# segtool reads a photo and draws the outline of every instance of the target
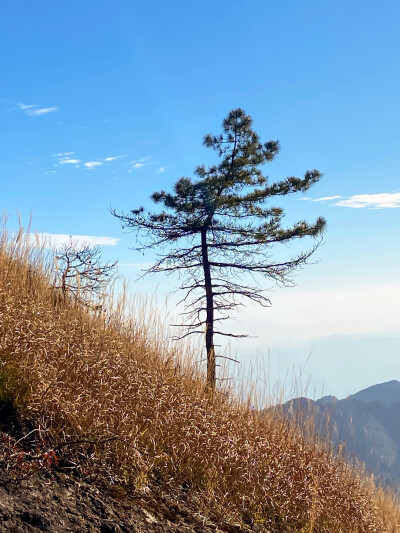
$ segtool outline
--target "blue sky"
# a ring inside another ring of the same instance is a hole
[[[315,339],[337,335],[350,336],[348,354],[341,344],[337,367],[324,372],[324,353],[313,356],[310,368],[316,388],[329,383],[329,393],[345,394],[380,380],[400,378],[400,339],[393,349],[393,367],[383,363],[375,349],[354,373],[342,372],[355,349],[353,340],[359,336],[400,338],[400,283],[399,279],[400,203],[400,63],[399,2],[356,1],[213,1],[191,2],[78,0],[66,2],[5,0],[0,21],[0,116],[1,208],[8,212],[11,226],[16,224],[18,210],[25,222],[33,215],[33,228],[40,233],[82,235],[104,245],[104,259],[119,259],[121,272],[134,280],[138,272],[136,265],[150,260],[130,250],[132,236],[122,234],[116,220],[108,213],[110,205],[120,211],[150,204],[148,197],[154,190],[167,189],[181,176],[191,176],[195,165],[213,162],[213,154],[202,147],[202,137],[209,132],[218,133],[222,119],[232,107],[242,107],[254,118],[254,128],[264,140],[279,139],[283,149],[267,171],[273,181],[317,167],[325,177],[304,196],[284,199],[288,222],[323,215],[328,221],[325,243],[317,253],[318,264],[309,266],[297,276],[297,288],[272,290],[273,308],[262,311],[248,307],[232,328],[247,329],[258,337],[231,347],[246,364],[257,353],[262,359],[269,349],[279,353],[282,367],[303,363]],[[132,291],[152,293],[156,282],[161,296],[175,284],[173,280],[154,279],[133,284]]]

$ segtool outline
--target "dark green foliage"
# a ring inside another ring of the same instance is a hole
[[[155,249],[159,251],[158,260],[146,272],[179,272],[183,279],[181,287],[187,292],[185,296],[188,333],[205,333],[206,341],[209,385],[215,387],[215,367],[214,334],[234,336],[214,329],[215,322],[226,319],[230,311],[242,304],[244,298],[265,306],[271,303],[257,284],[243,284],[243,277],[246,273],[263,275],[282,285],[291,283],[294,271],[306,263],[319,244],[320,240],[309,250],[284,261],[273,261],[270,254],[275,245],[310,236],[316,238],[322,235],[326,221],[319,217],[312,225],[303,220],[288,228],[282,226],[284,212],[281,207],[273,207],[269,203],[273,197],[306,191],[322,177],[318,170],[306,171],[303,178],[289,177],[282,181],[270,183],[260,167],[274,159],[280,148],[278,140],[262,143],[252,128],[252,119],[241,109],[234,109],[223,121],[223,133],[217,136],[206,134],[203,145],[218,152],[219,164],[210,167],[200,166],[195,169],[195,179],[182,177],[176,182],[172,193],[162,191],[152,194],[152,200],[164,208],[160,213],[146,213],[142,207],[127,214],[112,213],[121,221],[123,227],[140,232],[147,238],[138,249]]]

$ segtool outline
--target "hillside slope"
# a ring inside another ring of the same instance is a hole
[[[116,307],[101,315],[71,301],[60,298],[51,288],[51,261],[43,263],[43,256],[28,247],[21,234],[12,242],[3,236],[0,249],[0,400],[24,422],[17,443],[5,436],[2,468],[19,480],[49,474],[73,473],[79,481],[89,482],[123,501],[153,501],[158,512],[170,502],[180,502],[193,511],[196,531],[206,531],[204,524],[210,523],[224,531],[260,530],[279,533],[373,533],[394,532],[397,509],[380,493],[379,500],[348,466],[314,444],[308,442],[286,424],[253,410],[222,393],[213,394],[204,387],[203,378],[163,334],[159,326],[148,314],[130,320],[123,309]],[[25,493],[23,481],[21,493],[28,505],[33,492]]]

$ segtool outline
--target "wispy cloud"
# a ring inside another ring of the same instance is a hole
[[[81,161],[78,159],[64,159],[60,161],[60,164],[79,164]]]
[[[133,160],[128,163],[131,165],[132,165],[132,169],[137,169],[141,168],[150,164],[150,157],[148,156],[144,156],[137,160]]]
[[[126,155],[119,155],[115,156],[110,156],[105,158],[105,161],[108,162],[109,162],[126,157]]]
[[[389,193],[367,194],[355,195],[342,199],[333,205],[354,208],[370,208],[374,209],[391,208],[400,208],[400,192],[395,193]]]
[[[58,162],[58,164],[62,165],[69,164],[73,164],[78,167],[80,166],[81,160],[74,157],[70,157],[74,155],[74,152],[61,152],[63,153],[58,153],[53,155],[53,157],[57,158]],[[55,165],[53,166],[57,166],[59,165]]]
[[[39,116],[53,112],[58,111],[58,107],[56,106],[52,107],[46,108],[41,108],[35,109],[29,112],[28,111],[28,115],[33,116]]]
[[[126,157],[126,154],[111,155],[106,157],[98,157],[92,160],[88,160],[80,155],[76,154],[72,151],[67,152],[59,152],[52,155],[56,160],[54,167],[65,166],[74,166],[83,170],[87,170],[91,171],[102,166],[109,172],[115,172],[115,170],[111,170],[112,165],[119,165],[124,167],[128,167],[128,172],[133,172],[147,165],[152,165],[154,164],[149,156],[145,156],[138,159],[122,163],[118,161]],[[160,167],[157,172],[163,172],[166,168]]]
[[[155,173],[157,174],[162,173],[166,170],[164,166],[161,166]]]
[[[57,163],[53,166],[64,165],[74,165],[78,168],[83,168],[91,170],[101,166],[105,163],[112,163],[127,156],[123,155],[109,156],[103,159],[99,158],[95,160],[90,160],[85,162],[83,158],[77,158],[74,152],[70,151],[71,152],[61,152],[57,153],[52,156],[57,159]]]
[[[310,200],[314,202],[319,202],[328,201],[336,199],[343,198],[343,197],[339,195],[336,195],[332,196],[328,196],[315,199]]]
[[[55,249],[71,242],[71,241],[80,245],[87,244],[85,245],[94,246],[98,245],[103,246],[113,246],[117,245],[120,239],[112,237],[104,236],[73,235],[65,234],[39,233],[30,233],[29,237],[33,243],[37,243],[48,248]]]
[[[395,192],[391,193],[361,194],[346,197],[338,195],[314,198],[304,197],[299,200],[307,200],[313,202],[331,202],[330,205],[335,206],[353,208],[366,208],[373,209],[396,208],[400,207],[400,192]]]
[[[41,107],[38,105],[29,105],[21,103],[17,103],[17,108],[24,112],[27,115],[32,117],[45,115],[53,112],[58,111],[58,106],[46,107]]]
[[[93,169],[97,167],[102,165],[103,163],[99,161],[89,161],[84,163],[84,166],[89,169]]]

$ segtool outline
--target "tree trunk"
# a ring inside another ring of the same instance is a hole
[[[205,334],[207,357],[207,385],[213,390],[215,390],[216,382],[216,360],[214,344],[214,308],[212,284],[210,267],[208,255],[207,232],[204,228],[201,233],[202,257],[203,266],[206,297],[206,327]]]

